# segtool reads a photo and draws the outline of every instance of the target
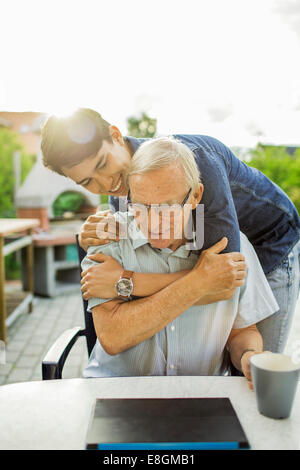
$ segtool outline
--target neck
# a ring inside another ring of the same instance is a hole
[[[184,245],[186,242],[187,241],[185,237],[182,238],[184,239],[178,239],[174,240],[172,244],[168,247],[173,251],[177,250],[180,246]]]
[[[134,153],[129,141],[129,139],[128,141],[125,137],[124,140],[124,142],[127,150],[131,158],[132,158],[132,157]]]

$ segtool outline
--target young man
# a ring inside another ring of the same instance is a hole
[[[278,312],[257,325],[262,335],[267,349],[276,352],[281,352],[286,344],[299,290],[299,244],[300,222],[295,206],[281,189],[258,170],[249,167],[234,156],[230,149],[215,139],[200,135],[178,135],[177,138],[187,146],[193,153],[205,187],[201,202],[204,206],[204,250],[213,245],[225,236],[229,243],[222,248],[228,253],[239,251],[240,247],[239,229],[245,234],[254,247],[279,306]],[[123,137],[119,130],[102,119],[97,112],[87,109],[81,109],[68,119],[58,119],[53,116],[46,122],[42,134],[42,149],[44,157],[44,164],[49,168],[72,179],[92,192],[111,195],[114,205],[117,197],[126,196],[128,192],[125,176],[132,157],[144,139]],[[101,218],[90,217],[84,227],[80,237],[84,246],[102,243],[97,234],[97,224]],[[101,273],[102,268],[99,264],[97,273]],[[147,285],[146,277],[142,282]],[[96,270],[92,273],[96,277]]]
[[[223,375],[226,371],[225,353],[227,347],[232,363],[251,381],[249,360],[251,355],[263,352],[262,338],[254,323],[274,314],[278,307],[253,248],[245,236],[241,233],[241,250],[246,259],[248,270],[246,281],[238,288],[230,299],[203,305],[203,295],[207,295],[207,288],[217,280],[205,266],[206,254],[203,250],[200,259],[187,243],[187,227],[193,212],[201,200],[205,187],[200,182],[200,175],[192,152],[180,142],[169,138],[162,138],[143,144],[133,157],[128,174],[130,197],[129,212],[118,212],[114,215],[126,226],[127,234],[117,242],[112,242],[101,247],[89,247],[88,253],[101,253],[102,261],[112,258],[121,268],[121,275],[112,298],[90,298],[88,307],[92,313],[98,339],[91,355],[88,366],[84,373],[85,377],[156,375]],[[140,299],[132,299],[136,275],[138,271],[177,274],[179,279],[168,286]],[[87,255],[82,264],[83,269],[96,264]],[[244,263],[237,260],[236,264],[244,270]],[[212,253],[217,247],[207,249]]]

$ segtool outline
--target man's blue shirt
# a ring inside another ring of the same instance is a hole
[[[266,274],[275,269],[298,241],[300,234],[300,219],[294,204],[281,189],[260,171],[247,165],[236,157],[230,149],[215,138],[202,135],[173,135],[190,148],[194,153],[204,187],[203,196],[200,203],[204,205],[204,243],[202,249],[208,248],[225,236],[229,239],[225,252],[240,251],[240,238],[239,231],[244,232],[255,249],[263,268]],[[126,137],[134,152],[146,139],[137,139],[133,137]],[[122,210],[118,203],[118,198],[111,197],[110,201],[117,210]]]

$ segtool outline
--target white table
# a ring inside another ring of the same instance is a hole
[[[169,376],[167,377],[146,377],[83,379],[71,379],[29,382],[0,386],[0,449],[84,449],[87,429],[92,405],[96,398],[136,398],[223,397],[229,397],[253,449],[279,449],[300,450],[300,386],[297,391],[291,417],[284,420],[273,420],[259,414],[256,404],[255,393],[249,389],[244,377],[205,377]]]

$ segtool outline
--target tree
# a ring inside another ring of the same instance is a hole
[[[36,157],[35,155],[26,154],[20,141],[18,134],[6,128],[0,128],[0,212],[0,217],[5,218],[16,217],[16,209],[14,205],[14,167],[13,162],[14,152],[19,151],[21,152],[21,183],[23,182],[29,172],[35,161]],[[5,257],[6,275],[7,279],[18,279],[20,276],[21,269],[19,264],[16,259],[16,253],[11,253]]]
[[[145,112],[142,112],[140,117],[136,117],[132,116],[127,119],[128,135],[138,138],[151,138],[155,136],[156,132],[157,124],[157,120],[148,116]]]
[[[0,217],[15,217],[14,196],[14,177],[13,158],[14,152],[19,151],[21,152],[21,182],[23,182],[34,163],[36,157],[33,155],[26,154],[20,141],[18,134],[6,128],[0,128],[0,169],[1,167],[0,176]]]
[[[288,195],[295,205],[299,213],[300,211],[300,148],[296,149],[292,156],[289,154],[284,146],[265,146],[258,144],[256,148],[250,151],[250,160],[244,162],[250,166],[254,167],[261,171],[280,187]]]

